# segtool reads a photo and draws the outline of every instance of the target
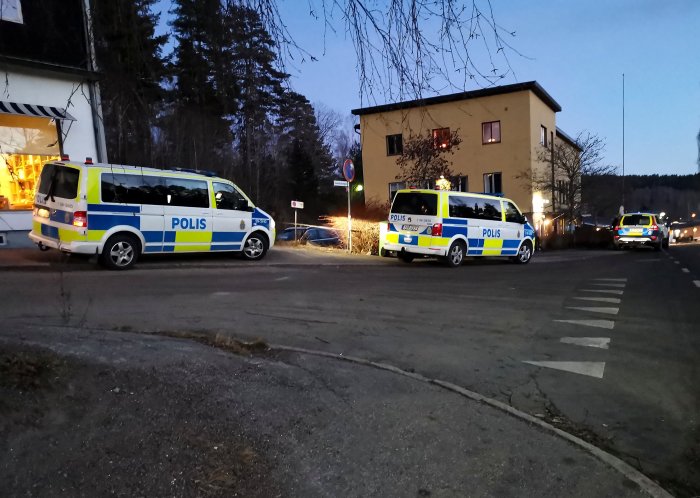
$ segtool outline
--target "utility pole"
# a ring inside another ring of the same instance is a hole
[[[620,215],[624,213],[625,197],[625,76],[623,72],[622,77],[622,202]]]
[[[555,221],[556,211],[555,207],[556,191],[555,163],[554,148],[554,132],[550,130],[550,144],[551,172],[551,195],[552,217],[553,231],[557,234],[557,227]]]

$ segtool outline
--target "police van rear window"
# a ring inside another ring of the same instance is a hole
[[[650,216],[646,215],[627,215],[622,218],[621,225],[625,226],[640,225],[646,226],[651,224],[651,220]]]
[[[391,213],[418,215],[437,216],[437,211],[438,198],[437,194],[416,192],[399,192],[395,197],[391,210]]]
[[[79,170],[61,165],[49,163],[44,166],[41,173],[38,193],[53,198],[57,197],[65,199],[74,199],[78,196],[79,174]]]

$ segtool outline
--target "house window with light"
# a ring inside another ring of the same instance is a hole
[[[486,122],[482,123],[482,144],[501,143],[501,134],[500,121],[493,121],[491,122]]]
[[[450,149],[450,136],[451,138],[450,128],[441,128],[432,130],[433,140],[435,148],[444,149]]]

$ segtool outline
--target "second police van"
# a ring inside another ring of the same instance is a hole
[[[185,170],[165,170],[119,165],[83,163],[64,160],[47,163],[43,168],[34,201],[33,224],[29,237],[43,249],[52,248],[71,253],[98,255],[101,263],[109,269],[122,270],[132,267],[142,253],[232,251],[242,254],[246,259],[257,260],[264,256],[275,240],[275,223],[271,216],[255,206],[233,182],[211,175]]]
[[[439,256],[451,267],[459,266],[466,256],[507,256],[517,263],[526,264],[531,259],[535,245],[535,231],[512,200],[492,195],[439,190],[409,189],[398,191],[392,203],[387,231],[383,247],[384,251],[394,251],[403,262],[410,262],[417,256]]]

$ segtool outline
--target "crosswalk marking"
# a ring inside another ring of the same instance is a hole
[[[573,324],[574,325],[578,325],[608,329],[613,329],[615,326],[615,321],[611,320],[603,320],[597,319],[599,320],[553,320],[556,322]]]
[[[601,283],[593,282],[592,285],[606,287],[623,288],[627,285],[624,283]]]
[[[592,280],[601,281],[622,282],[627,282],[627,278],[597,278]]]
[[[687,273],[689,273],[689,269],[687,268],[682,268],[682,272]]]
[[[597,296],[593,297],[588,296],[584,297],[574,297],[573,299],[589,301],[603,302],[607,303],[618,304],[622,301],[618,298],[606,297]]]
[[[559,340],[563,343],[575,345],[589,347],[604,349],[609,349],[609,344],[612,339],[605,337],[564,337]]]
[[[623,295],[624,291],[623,290],[609,289],[581,289],[582,292],[591,292],[602,293],[618,295]]]
[[[567,307],[567,309],[583,311],[606,314],[616,315],[619,311],[619,307]]]
[[[524,363],[530,364],[536,366],[566,371],[572,373],[599,378],[603,378],[605,366],[605,362],[585,362],[563,361],[524,361]]]
[[[700,288],[700,280],[694,280],[693,283],[694,283],[696,287]]]

